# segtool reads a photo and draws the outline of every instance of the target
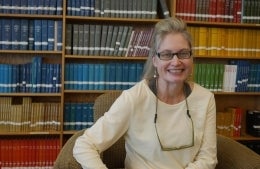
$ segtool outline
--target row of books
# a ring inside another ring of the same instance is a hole
[[[120,90],[127,89],[134,85],[138,81],[140,80],[143,69],[143,63],[135,62],[137,63],[131,62],[111,62],[109,63],[85,63],[81,64],[73,63],[69,63],[65,65],[65,90]]]
[[[63,5],[63,0],[1,0],[0,3],[0,13],[9,14],[32,14],[51,15],[62,15]]]
[[[229,107],[225,109],[225,111],[216,113],[216,119],[217,127],[216,129],[217,133],[225,136],[232,137],[240,137],[241,135],[241,126],[243,115],[243,110],[239,107]]]
[[[93,125],[94,121],[93,113],[94,115],[93,108],[93,103],[75,103],[69,102],[71,103],[65,103],[64,106],[64,121],[63,126],[64,126],[63,130],[79,130],[91,127]]]
[[[66,24],[66,54],[81,55],[109,56],[123,56],[127,57],[148,56],[149,51],[150,47],[150,40],[153,34],[153,27],[139,27],[111,25],[99,24],[94,25],[90,24]]]
[[[157,17],[157,8],[158,4],[157,0],[147,1],[149,0],[80,0],[76,1],[72,0],[68,0],[67,7],[67,15],[78,16],[88,16],[103,17],[124,18],[148,18],[152,19]],[[165,4],[164,0],[163,1]]]
[[[33,20],[23,19],[0,19],[0,26],[1,30],[0,37],[0,49],[5,50],[41,50],[62,51],[62,30],[63,24],[61,20],[41,20],[37,19]]]
[[[7,137],[1,137],[0,142],[1,147],[0,150],[0,167],[3,169],[17,168],[44,169],[49,169],[53,168],[54,163],[57,157],[60,150],[60,142],[59,138],[50,136],[42,138],[41,137],[37,138],[33,137],[32,138],[28,137],[11,138]]]
[[[13,97],[0,97],[0,132],[23,132],[46,131],[60,131],[61,127],[61,107],[60,103],[54,102],[32,102],[31,98],[27,97],[23,97],[21,104],[13,104]]]
[[[33,57],[32,62],[23,64],[0,64],[0,93],[13,93],[17,92],[34,93],[56,93],[60,92],[61,86],[61,64],[57,64],[43,63],[42,58],[42,57],[38,56]]]
[[[260,33],[259,29],[246,29],[224,28],[202,27],[188,27],[189,31],[193,37],[193,48],[195,55],[206,56],[214,56],[223,57],[230,56],[235,57],[233,56],[240,57],[260,57]]]
[[[260,1],[258,0],[176,0],[176,16],[181,18],[187,21],[199,21],[218,22],[222,22],[243,23],[260,23],[260,11],[259,13]]]
[[[248,61],[240,60],[231,60],[229,64],[215,63],[195,63],[194,77],[194,81],[208,89],[212,91],[236,92],[260,92],[260,64],[249,63]]]

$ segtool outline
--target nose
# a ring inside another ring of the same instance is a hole
[[[180,63],[180,59],[178,58],[177,54],[174,54],[172,59],[171,60],[172,63],[176,64]]]

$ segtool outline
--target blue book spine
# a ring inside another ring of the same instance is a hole
[[[54,20],[48,20],[48,28],[47,30],[48,34],[47,32],[48,38],[48,43],[47,47],[48,45],[47,49],[51,51],[55,50],[54,49],[54,27],[55,23],[54,25]]]
[[[13,14],[17,14],[21,13],[20,9],[21,5],[21,0],[11,0],[12,3],[11,8],[11,13]]]
[[[37,14],[38,6],[38,1],[34,0],[28,0],[28,4],[29,10],[30,12],[28,13],[33,14]]]
[[[56,11],[57,7],[56,8],[57,1],[55,0],[50,0],[49,3],[49,10],[48,14],[52,15],[56,15]]]
[[[28,1],[30,0],[21,0],[20,13],[23,14],[28,14]]]
[[[58,84],[57,86],[58,82],[58,71],[59,67],[57,66],[60,64],[53,64],[53,70],[52,85],[51,92],[53,93],[57,93],[58,89],[57,90]]]
[[[85,0],[84,5],[84,16],[90,16],[90,0]]]
[[[62,72],[61,68],[61,64],[58,64],[56,65],[57,69],[57,80],[56,85],[55,92],[58,93],[61,91],[61,70]]]
[[[14,93],[18,92],[18,89],[17,82],[19,86],[19,81],[18,83],[19,79],[19,69],[18,65],[14,65],[13,63],[12,67],[12,71],[11,73],[12,81],[11,92]]]
[[[71,14],[72,16],[76,16],[76,1],[72,0],[71,1]]]
[[[42,93],[46,93],[47,92],[46,88],[47,84],[46,85],[47,79],[47,64],[46,63],[42,63],[41,66],[41,77],[40,92]]]
[[[48,86],[47,84],[48,88],[48,91],[46,92],[51,93],[53,92],[53,88],[55,87],[53,84],[54,70],[54,64],[48,64],[49,72],[48,77],[47,75],[48,79],[47,82]]]
[[[28,49],[30,50],[34,50],[34,43],[35,39],[34,36],[35,38],[34,31],[34,20],[29,20],[29,24],[28,37]]]
[[[41,22],[42,24],[41,20],[34,20],[34,50],[41,50],[42,48],[41,43],[42,45],[42,27]]]
[[[74,0],[67,0],[67,15],[71,16],[72,14],[72,1]],[[58,16],[58,12],[57,10],[57,14]],[[57,0],[57,1],[58,1],[59,0]]]
[[[77,73],[78,71],[77,76],[77,88],[78,90],[82,90],[83,88],[83,64],[78,64],[77,67]]]
[[[69,70],[69,81],[68,82],[70,91],[71,89],[75,89],[73,88],[74,86],[74,80],[75,82],[74,75],[74,67],[77,65],[73,63],[71,65],[70,63]]]
[[[2,40],[3,27],[3,22],[2,24],[3,20],[1,18],[0,20],[0,32],[1,30],[0,35],[0,50],[2,50],[2,42],[3,38]]]
[[[84,0],[80,0],[80,16],[85,16],[85,12],[84,7],[85,9],[85,2],[87,1]]]
[[[88,110],[88,117],[87,115],[88,119],[87,121],[88,123],[87,128],[91,127],[94,123],[94,113],[93,108],[94,104],[92,103],[88,103],[89,110],[88,108],[89,112]]]
[[[100,79],[100,64],[96,63],[98,64],[94,64],[94,90],[98,90],[99,89]]]
[[[0,64],[0,93],[3,93],[4,91],[4,73],[5,75],[4,68],[4,64]]]
[[[89,88],[87,89],[92,90],[94,90],[95,74],[95,65],[90,63],[88,66],[89,70],[88,72],[89,82]]]
[[[42,24],[41,31],[41,36],[42,34],[41,39],[41,50],[48,50],[48,20],[41,20],[41,26]]]
[[[128,75],[129,69],[129,63],[125,62],[121,63],[123,64],[122,71],[123,76],[122,83],[122,90],[128,89],[129,87],[128,80],[129,82],[129,73]]]
[[[123,69],[123,64],[118,62],[117,64],[116,62],[116,88],[114,89],[119,90],[123,89],[122,88],[123,74],[122,75]]]
[[[55,30],[57,30],[55,33],[55,37],[56,41],[55,48],[56,46],[55,50],[60,51],[61,51],[63,46],[62,41],[62,33],[61,33],[63,28],[62,21],[55,21],[55,26],[56,26]]]
[[[136,68],[137,70],[136,71],[137,75],[136,73],[136,78],[135,82],[137,82],[141,80],[142,79],[143,65],[144,67],[143,63],[138,62],[137,64],[136,62]]]
[[[95,0],[89,0],[90,8],[90,15],[88,16],[95,16]]]
[[[37,14],[41,14],[40,15],[44,14],[44,1],[46,0],[38,0],[37,10]]]
[[[57,1],[56,8],[56,14],[58,15],[62,15],[63,11],[63,0],[55,0]],[[68,0],[69,3],[71,0]]]
[[[37,67],[36,74],[36,92],[39,93],[41,92],[42,78],[42,57],[36,57],[36,69]]]
[[[70,123],[70,128],[68,129],[73,130],[75,130],[76,114],[76,103],[71,103],[70,110],[70,121],[69,119]]]
[[[89,88],[88,82],[89,82],[88,66],[88,64],[83,64],[83,68],[81,69],[83,69],[82,73],[83,71],[82,76],[83,88],[81,89],[86,90]]]
[[[82,123],[82,127],[81,125],[82,129],[84,129],[88,127],[88,122],[87,124],[88,118],[88,112],[89,106],[88,108],[88,103],[82,103],[82,115],[81,113],[82,116],[81,117],[82,121],[81,119]]]
[[[115,90],[116,88],[116,63],[110,63],[109,66],[109,73],[110,71],[109,78],[109,90]]]
[[[129,63],[129,87],[130,87],[134,85],[136,81],[137,69],[136,63]]]
[[[51,1],[50,3],[51,0],[44,0],[43,10],[43,14],[48,15],[50,14],[50,5]]]
[[[75,117],[76,115],[75,120],[75,130],[81,130],[82,128],[82,104],[80,103],[76,103],[76,108]]]
[[[31,92],[35,93],[36,92],[40,92],[41,79],[41,70],[42,58],[37,56],[35,57],[33,57],[32,62],[31,77],[32,88]]]
[[[78,0],[75,2],[75,14],[76,16],[80,16],[81,15],[80,10],[81,2],[82,1]]]
[[[12,1],[10,0],[3,0],[3,13],[8,14],[12,13],[11,12],[12,6]]]
[[[70,103],[64,103],[64,117],[63,130],[67,131],[68,130],[70,129],[70,125],[69,127],[70,123],[70,111],[71,107],[70,109]]]
[[[97,89],[101,90],[105,90],[105,70],[106,72],[105,68],[105,64],[100,64],[99,69],[100,74],[99,77],[100,75],[99,80],[99,88]]]
[[[1,29],[2,37],[2,49],[5,50],[11,50],[11,45],[12,37],[11,33],[12,29],[11,31],[12,20],[10,19],[2,19],[2,31]]]
[[[12,33],[11,31],[12,37],[11,39],[12,43],[11,41],[12,46],[12,50],[18,50],[20,49],[21,33],[21,20],[19,19],[13,19],[11,20],[12,24]]]
[[[75,90],[79,90],[79,81],[78,76],[79,70],[79,66],[78,65],[80,64],[74,64],[73,68],[72,72],[73,70],[73,81],[72,86],[73,84],[72,88]]]
[[[29,30],[29,23],[27,19],[21,19],[21,30],[20,37],[21,35],[20,42],[20,50],[28,50],[28,46]]]
[[[3,13],[3,0],[1,0],[0,3],[0,13]]]
[[[110,88],[110,82],[109,84],[110,80],[110,74],[113,72],[110,72],[110,64],[112,63],[108,63],[106,64],[105,65],[105,90],[109,90]]]
[[[65,90],[69,90],[70,88],[69,87],[70,75],[69,77],[70,73],[70,64],[65,64],[64,79],[64,88]]]

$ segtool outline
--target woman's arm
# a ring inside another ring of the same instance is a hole
[[[214,96],[213,94],[212,97],[210,99],[207,111],[206,120],[206,122],[204,128],[204,134],[202,138],[202,143],[199,151],[194,161],[194,162],[189,164],[186,169],[214,169],[217,163],[217,156],[216,137],[216,108]]]

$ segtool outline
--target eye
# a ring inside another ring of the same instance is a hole
[[[161,57],[164,58],[171,58],[171,55],[173,54],[169,53],[161,53]]]

